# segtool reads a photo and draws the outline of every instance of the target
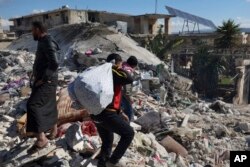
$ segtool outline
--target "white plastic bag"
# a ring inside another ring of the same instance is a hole
[[[65,136],[66,142],[69,147],[77,152],[83,153],[88,152],[95,152],[97,147],[101,146],[100,145],[99,138],[99,136],[89,136],[85,134],[82,133],[81,124],[79,123],[74,123],[68,128],[65,134]]]
[[[77,100],[90,114],[97,115],[99,114],[112,102],[114,93],[113,89],[113,85],[112,64],[110,63],[105,63],[105,64],[87,69],[78,76],[74,82],[70,84],[69,89],[70,93],[71,91],[70,96],[73,95],[72,101],[73,100]],[[72,93],[72,85],[74,89]]]

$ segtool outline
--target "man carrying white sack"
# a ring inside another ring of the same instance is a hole
[[[97,115],[91,115],[91,117],[95,123],[102,141],[100,156],[97,167],[113,167],[120,166],[119,161],[122,157],[133,140],[134,134],[133,128],[129,124],[129,123],[119,115],[124,115],[120,110],[122,95],[122,86],[129,84],[133,82],[132,78],[126,71],[122,70],[122,60],[120,55],[116,54],[110,54],[107,59],[108,62],[115,61],[115,66],[114,64],[112,68],[114,88],[114,93],[113,102],[109,105],[108,105],[104,111]],[[114,136],[113,132],[121,136],[120,140],[116,148],[112,154],[112,148]]]

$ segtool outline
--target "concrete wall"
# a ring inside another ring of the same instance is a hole
[[[140,25],[140,32],[138,33],[143,34],[149,34],[149,26],[148,19],[147,19],[143,16],[141,16],[140,19],[141,20]]]
[[[160,28],[160,24],[158,24],[158,19],[152,18],[150,18],[146,16],[142,16],[138,17],[134,17],[134,33],[137,34],[152,34],[156,35],[158,32]],[[165,30],[163,27],[163,32],[165,32]]]
[[[238,74],[237,78],[237,82],[236,91],[237,91],[236,95],[233,100],[233,102],[234,104],[243,105],[249,104],[250,100],[250,64],[250,60],[246,60],[238,59],[236,60],[236,64],[237,68],[236,69]]]
[[[12,42],[0,42],[0,49],[6,49],[11,43]]]
[[[48,14],[48,19],[47,16],[43,16],[44,18],[43,17],[43,22],[48,25],[48,28],[52,28],[52,27],[64,24],[68,24],[69,20],[69,11],[59,11],[59,12]]]
[[[134,20],[134,32],[135,34],[139,34],[141,31],[141,18],[139,17],[135,17]]]
[[[11,31],[19,32],[26,32],[31,30],[31,25],[33,21],[40,21],[45,24],[46,24],[48,28],[51,28],[59,25],[68,24],[72,24],[86,22],[88,21],[99,22],[103,24],[106,24],[118,21],[126,22],[128,26],[128,33],[139,34],[157,34],[159,27],[158,22],[157,24],[157,19],[154,19],[147,16],[133,16],[122,14],[111,13],[105,12],[92,11],[74,10],[69,10],[65,9],[67,10],[61,10],[49,12],[42,14],[34,15],[30,17],[19,18],[19,19],[14,20],[14,26],[10,27]]]
[[[150,26],[149,31],[150,34],[154,34],[155,35],[156,33],[157,35],[160,27],[160,26],[157,21],[157,19],[150,19],[148,20],[149,24],[149,28]]]
[[[69,11],[69,17],[68,15],[69,19],[69,24],[81,23],[84,22],[84,23],[87,22],[88,18],[88,13],[85,11]]]
[[[128,24],[128,32],[133,32],[134,30],[134,18],[130,16],[126,15],[122,15],[110,13],[99,13],[99,19],[100,23],[104,23],[103,24],[116,21],[120,21],[127,22]]]
[[[170,18],[165,18],[164,21],[164,30],[165,34],[170,34],[171,30],[170,22]]]
[[[6,34],[2,33],[0,33],[0,40],[3,39],[7,38],[6,37]]]
[[[69,11],[65,10],[62,11],[59,11],[51,13],[47,13],[40,15],[35,15],[31,17],[27,17],[16,19],[13,22],[14,26],[11,26],[10,29],[12,31],[19,31],[26,32],[31,30],[33,21],[39,21],[46,25],[48,29],[56,26],[69,23]]]
[[[250,44],[250,33],[247,33],[248,35],[246,39],[247,40],[247,44]]]

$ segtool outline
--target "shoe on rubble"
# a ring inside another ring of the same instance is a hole
[[[125,162],[121,160],[117,163],[115,164],[114,164],[109,161],[106,163],[106,167],[127,167],[126,162]]]

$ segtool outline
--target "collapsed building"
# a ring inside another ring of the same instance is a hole
[[[171,166],[175,167],[202,166],[229,166],[229,151],[249,149],[249,138],[246,134],[250,132],[249,117],[249,112],[242,112],[232,105],[217,100],[211,103],[200,100],[189,91],[190,86],[179,77],[170,73],[169,68],[154,55],[144,48],[140,47],[135,41],[113,28],[105,25],[86,23],[60,26],[50,30],[50,34],[54,36],[62,48],[63,61],[59,70],[59,83],[57,93],[57,106],[59,113],[58,123],[59,127],[58,133],[60,137],[52,142],[50,147],[30,156],[26,154],[27,150],[35,140],[22,138],[24,132],[26,107],[27,99],[30,94],[28,72],[32,70],[32,66],[35,56],[36,44],[32,39],[32,34],[23,35],[9,46],[7,50],[1,51],[0,86],[0,131],[0,164],[5,167],[20,166],[35,166],[39,167],[58,166],[82,166],[90,160],[88,167],[96,167],[96,159],[89,159],[89,155],[96,155],[101,142],[86,110],[73,109],[72,102],[67,93],[67,85],[77,76],[77,72],[81,72],[88,67],[101,63],[109,53],[114,52],[120,53],[125,61],[130,55],[135,55],[140,62],[137,72],[140,76],[132,99],[136,118],[131,125],[136,132],[133,142],[122,159],[129,167],[164,167]],[[120,136],[115,136],[114,147],[117,143]]]
[[[230,150],[250,150],[250,139],[248,135],[250,131],[249,118],[250,114],[248,110],[243,111],[235,106],[221,101],[207,102],[201,100],[190,91],[191,82],[177,75],[172,75],[169,67],[153,54],[144,48],[140,47],[134,40],[122,33],[119,29],[98,23],[91,23],[59,24],[48,31],[58,42],[61,47],[61,63],[59,71],[59,83],[57,93],[57,106],[59,113],[58,122],[59,128],[58,139],[54,140],[51,147],[31,156],[26,154],[27,149],[34,143],[33,139],[23,139],[25,123],[26,103],[30,93],[28,72],[32,70],[32,65],[35,57],[36,45],[31,34],[25,34],[15,41],[5,50],[0,52],[1,57],[0,70],[0,127],[0,166],[8,167],[17,166],[33,166],[40,167],[57,166],[61,167],[76,166],[83,166],[87,161],[91,160],[88,167],[96,167],[96,160],[89,158],[89,154],[96,155],[101,142],[91,122],[87,111],[73,108],[72,102],[67,93],[67,85],[82,71],[90,66],[97,65],[107,58],[108,54],[114,52],[119,53],[125,61],[132,54],[139,59],[139,67],[136,71],[140,77],[132,98],[134,111],[136,116],[135,120],[131,125],[134,129],[136,134],[132,144],[122,159],[130,167],[178,167],[229,166]],[[94,21],[98,14],[94,12],[90,20]],[[117,143],[120,136],[115,136],[114,147]],[[43,15],[36,15],[43,20]]]
[[[16,37],[16,36],[14,32],[5,32],[3,29],[2,24],[2,20],[0,16],[0,42],[7,41],[11,41],[17,38]]]
[[[91,22],[97,22],[103,24],[114,25],[118,27],[121,31],[130,33],[135,34],[156,34],[159,28],[159,24],[156,20],[163,19],[165,24],[164,31],[167,34],[169,34],[169,21],[172,15],[160,14],[147,14],[135,16],[126,14],[114,13],[104,11],[82,10],[75,9],[71,9],[64,5],[62,8],[50,11],[34,14],[24,16],[15,18],[8,19],[13,22],[14,26],[10,26],[10,30],[20,35],[24,33],[30,32],[32,23],[34,21],[39,21],[46,25],[49,29],[58,26],[68,24],[82,23]]]

